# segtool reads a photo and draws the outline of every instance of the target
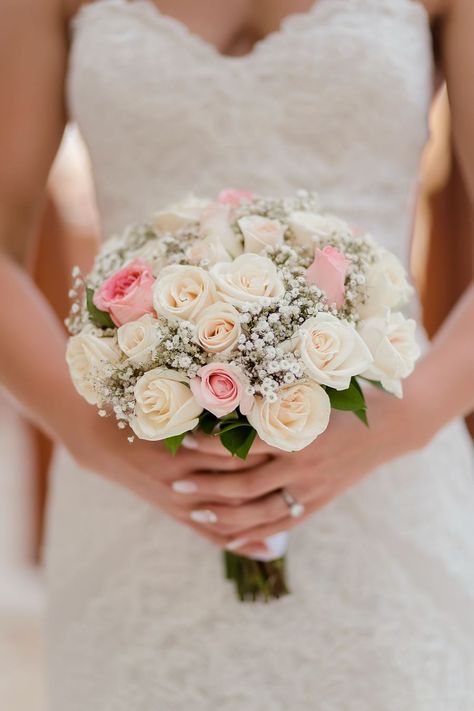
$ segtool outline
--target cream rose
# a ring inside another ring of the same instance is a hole
[[[329,215],[322,215],[306,211],[295,211],[289,215],[288,223],[293,234],[295,243],[301,246],[313,248],[315,243],[320,239],[328,238],[335,234],[351,235],[351,230],[347,223],[340,219]]]
[[[219,262],[229,262],[233,259],[224,247],[218,234],[214,234],[194,241],[186,251],[186,257],[190,263],[200,265],[198,264],[204,261],[209,265],[213,265]]]
[[[373,357],[373,364],[361,374],[366,378],[380,382],[386,390],[400,397],[402,396],[402,386],[400,380],[410,375],[420,354],[420,349],[415,339],[416,322],[411,319],[406,319],[400,312],[394,313],[389,312],[383,317],[374,317],[361,322],[359,328],[359,333],[367,345]]]
[[[232,349],[236,345],[241,332],[240,320],[240,316],[238,312],[231,304],[223,302],[216,302],[200,313],[196,321],[196,335],[202,347],[209,353],[221,353]]]
[[[277,392],[278,399],[275,403],[261,397],[256,397],[254,405],[247,417],[250,423],[256,430],[260,438],[268,444],[284,451],[298,451],[309,445],[319,435],[326,430],[329,420],[331,407],[328,395],[322,387],[312,380],[306,379],[293,384],[282,386]]]
[[[208,200],[198,199],[191,195],[188,199],[157,212],[152,217],[152,226],[160,233],[171,232],[188,227],[193,224],[199,221],[204,210],[210,204]]]
[[[99,404],[99,398],[93,382],[107,366],[111,365],[115,366],[119,363],[121,355],[114,337],[98,337],[91,326],[87,326],[80,334],[73,336],[69,339],[66,351],[66,359],[74,386],[80,395],[86,399],[90,404]]]
[[[216,288],[213,280],[207,271],[197,266],[179,265],[171,265],[163,269],[158,276],[153,289],[153,302],[157,314],[172,319],[179,319],[194,321],[202,310],[216,301]]]
[[[352,377],[361,373],[367,369],[372,362],[372,357],[368,348],[355,328],[328,313],[322,313],[307,320],[298,330],[296,341],[296,347],[304,364],[307,375],[322,385],[328,386],[337,390],[344,390],[348,388]]]
[[[135,388],[135,395],[136,403],[134,415],[131,422],[131,426],[136,435],[141,439],[156,441],[181,434],[192,430],[198,423],[198,418],[203,409],[196,401],[189,387],[187,379],[176,372],[161,368],[156,368],[144,374],[137,382]]]
[[[256,215],[241,217],[238,221],[239,226],[244,238],[244,252],[258,253],[268,246],[277,246],[283,244],[286,226],[277,220],[270,219]]]
[[[242,254],[243,249],[242,240],[239,235],[235,233],[231,226],[230,216],[231,214],[231,208],[229,205],[213,203],[203,212],[200,221],[200,237],[208,239],[211,243],[220,245],[234,258]]]
[[[413,289],[408,282],[406,272],[400,261],[391,253],[385,250],[380,250],[377,261],[369,267],[366,278],[367,295],[366,302],[358,306],[358,311],[361,318],[366,319],[373,316],[382,316],[387,308],[394,309],[400,307],[403,303],[407,302],[413,293]]]
[[[162,340],[162,336],[159,329],[159,321],[148,314],[135,321],[129,322],[123,325],[118,329],[117,334],[118,343],[122,352],[127,356],[130,363],[137,366],[142,365],[150,359],[154,350]]]
[[[267,299],[276,300],[284,294],[284,286],[278,274],[277,268],[272,261],[265,257],[252,254],[243,254],[230,263],[220,263],[213,266],[210,272],[222,300],[233,303],[257,302]]]

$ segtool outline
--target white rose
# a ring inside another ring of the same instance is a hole
[[[79,334],[71,337],[68,342],[66,352],[66,359],[75,389],[91,404],[99,404],[99,399],[93,381],[100,377],[100,373],[105,370],[105,366],[115,365],[119,363],[121,355],[114,337],[100,337],[95,335],[93,327],[87,327]]]
[[[242,254],[243,248],[241,237],[232,229],[230,219],[231,209],[228,205],[213,203],[203,213],[200,220],[200,228],[199,233],[202,238],[208,238],[211,243],[220,245],[234,258]]]
[[[415,362],[420,354],[420,349],[415,339],[416,322],[411,319],[407,319],[399,312],[394,313],[388,312],[385,317],[374,317],[361,322],[359,326],[359,333],[367,345],[373,357],[374,363],[361,375],[372,380],[379,381],[386,390],[400,397],[402,396],[402,388],[400,380],[407,377],[413,371]]]
[[[256,430],[260,438],[268,444],[284,451],[298,451],[309,445],[319,435],[326,430],[329,420],[331,407],[328,395],[322,387],[313,381],[306,379],[293,384],[282,386],[277,392],[278,398],[277,402],[271,402],[257,395],[253,408],[247,416],[250,423]]]
[[[202,347],[207,351],[211,353],[217,353],[231,350],[236,344],[241,333],[240,320],[240,316],[238,312],[231,304],[223,302],[217,302],[200,313],[196,321],[196,335]]]
[[[266,246],[277,246],[283,244],[286,226],[279,221],[256,215],[239,218],[238,223],[244,238],[244,252],[260,253]]]
[[[139,319],[127,323],[118,328],[117,333],[118,344],[123,353],[128,357],[129,362],[133,365],[138,366],[142,365],[149,360],[154,350],[162,340],[162,336],[159,329],[159,321],[155,319],[149,314],[146,314]]]
[[[413,293],[413,289],[408,282],[406,272],[400,261],[391,253],[385,250],[379,250],[379,254],[376,262],[368,268],[366,278],[367,294],[366,303],[358,305],[358,311],[361,318],[365,319],[374,316],[382,316],[387,308],[394,309],[399,307],[408,300]]]
[[[190,263],[198,264],[204,261],[210,266],[219,262],[229,262],[233,259],[224,247],[218,233],[204,238],[196,240],[186,251],[186,257]]]
[[[278,274],[277,268],[272,261],[265,257],[249,253],[241,255],[231,263],[220,263],[213,266],[210,272],[216,284],[218,292],[223,300],[233,303],[258,302],[267,299],[276,300],[284,294],[284,286]]]
[[[154,307],[158,315],[173,319],[180,319],[193,321],[202,310],[216,301],[216,288],[214,282],[207,271],[197,266],[179,265],[171,265],[163,269],[158,276],[153,288]]]
[[[344,390],[348,388],[352,377],[362,373],[372,363],[372,357],[367,347],[355,328],[328,313],[322,313],[307,320],[298,330],[296,338],[296,347],[304,364],[306,373],[317,382],[338,390]]]
[[[173,205],[157,212],[152,217],[152,226],[159,232],[173,232],[187,227],[199,221],[204,210],[209,205],[209,201],[200,199],[190,196],[187,200]]]
[[[305,247],[313,247],[315,242],[321,239],[328,238],[335,234],[350,235],[351,230],[347,223],[340,219],[329,215],[323,215],[307,211],[293,211],[289,217],[288,222],[294,237],[294,242],[299,245]]]
[[[131,426],[136,435],[141,439],[157,441],[191,431],[198,423],[198,418],[203,409],[198,405],[187,383],[187,379],[182,376],[177,372],[161,368],[155,368],[144,374],[137,382],[135,386],[135,395],[136,403],[134,415],[131,421]]]

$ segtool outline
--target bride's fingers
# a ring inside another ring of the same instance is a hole
[[[283,519],[288,516],[288,507],[280,493],[276,492],[264,497],[239,506],[226,506],[213,503],[200,505],[199,508],[193,508],[189,513],[191,520],[206,527],[207,529],[230,535],[234,534],[239,535],[242,531]]]
[[[295,475],[290,469],[285,461],[276,460],[267,463],[263,462],[258,466],[248,469],[238,469],[235,464],[231,467],[232,459],[223,461],[230,463],[225,473],[209,474],[204,471],[189,477],[184,481],[176,481],[171,484],[174,491],[183,495],[193,494],[203,499],[225,498],[250,499],[258,498],[278,489],[290,482]],[[216,466],[215,461],[211,459],[214,468]]]
[[[169,457],[169,462],[165,466],[162,459],[158,460],[158,465],[156,459],[136,460],[132,463],[136,469],[140,470],[153,480],[164,483],[169,487],[174,482],[188,482],[200,476],[200,472],[213,473],[214,476],[226,476],[230,472],[243,472],[260,467],[268,462],[268,457],[261,455],[250,457],[244,462],[236,457],[218,457],[214,455],[202,454],[198,452],[180,452],[173,458]],[[188,484],[182,493],[192,493]]]
[[[168,463],[164,465],[162,456],[157,458],[156,453],[152,448],[140,446],[140,445],[131,447],[129,461],[134,468],[157,482],[170,483],[175,480],[187,479],[198,471],[217,472],[236,472],[262,466],[268,461],[268,455],[251,455],[244,462],[236,457],[226,457],[189,450],[180,450],[174,458],[169,457]]]
[[[215,473],[214,476],[219,476],[220,473],[249,471],[264,465],[269,461],[268,455],[255,455],[249,456],[245,461],[235,456],[227,457],[219,457],[214,454],[203,453],[195,451],[191,452],[180,452],[175,460],[181,465],[180,468],[186,469],[196,475],[201,476],[210,472]]]

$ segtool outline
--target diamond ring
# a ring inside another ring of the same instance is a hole
[[[284,500],[288,507],[290,516],[294,518],[297,518],[302,516],[305,510],[304,505],[296,500],[285,488],[281,488],[281,494]]]

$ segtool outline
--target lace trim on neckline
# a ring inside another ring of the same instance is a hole
[[[282,20],[279,27],[255,42],[250,51],[242,55],[228,55],[223,53],[212,43],[193,31],[181,20],[160,10],[153,0],[95,0],[81,6],[71,21],[71,25],[74,30],[80,20],[88,15],[88,11],[116,8],[138,13],[143,12],[151,20],[166,26],[178,36],[192,43],[194,47],[205,52],[219,61],[233,63],[243,63],[259,56],[262,51],[290,34],[308,20],[321,14],[321,18],[325,11],[334,9],[341,5],[353,5],[355,0],[314,0],[307,11],[296,12],[286,15]],[[420,0],[358,0],[362,7],[366,5],[379,9],[387,9],[394,10],[402,5],[406,8],[420,12],[429,28],[430,19],[428,10]]]

